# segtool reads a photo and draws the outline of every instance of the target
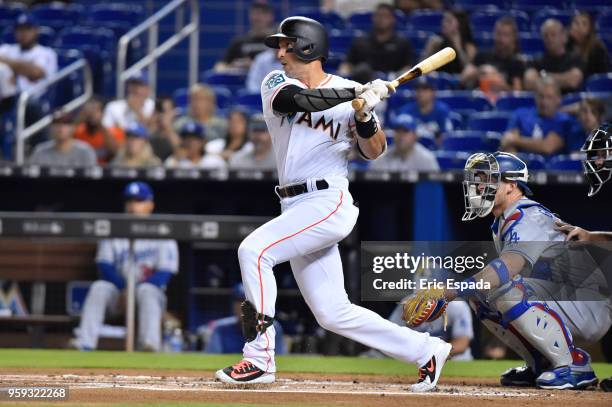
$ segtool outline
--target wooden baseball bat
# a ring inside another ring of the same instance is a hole
[[[404,83],[419,77],[437,69],[453,61],[456,57],[456,53],[454,49],[450,47],[446,47],[417,64],[413,68],[399,76],[391,82],[395,88]],[[362,98],[357,98],[352,101],[352,106],[356,111],[361,110],[365,102]]]

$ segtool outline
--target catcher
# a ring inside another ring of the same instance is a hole
[[[564,301],[553,299],[538,302],[533,295],[548,287],[546,279],[541,278],[542,274],[558,275],[566,270],[566,251],[560,243],[566,238],[561,231],[555,229],[555,222],[560,220],[542,205],[525,197],[533,194],[527,184],[528,170],[524,162],[512,154],[498,152],[493,154],[479,152],[469,157],[465,166],[465,179],[463,183],[465,208],[464,221],[493,214],[495,218],[492,227],[493,239],[500,257],[490,262],[482,271],[464,281],[470,282],[483,281],[489,282],[491,288],[485,292],[469,288],[461,291],[447,289],[442,292],[427,291],[419,293],[406,302],[404,318],[410,326],[439,317],[449,301],[457,297],[467,298],[479,318],[490,331],[525,360],[526,366],[510,369],[501,375],[501,384],[505,386],[535,386],[547,389],[581,389],[597,384],[597,379],[591,366],[589,354],[574,345],[573,336],[590,343],[598,341],[608,330],[612,322],[610,301]]]

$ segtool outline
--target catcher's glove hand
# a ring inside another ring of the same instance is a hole
[[[444,290],[440,289],[430,289],[417,292],[406,299],[403,303],[403,313],[402,318],[408,327],[417,327],[425,322],[430,322],[442,316],[447,308],[448,302],[444,296]]]

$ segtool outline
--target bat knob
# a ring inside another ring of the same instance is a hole
[[[352,106],[354,110],[358,111],[362,109],[365,104],[365,100],[360,98],[355,98],[351,103]]]

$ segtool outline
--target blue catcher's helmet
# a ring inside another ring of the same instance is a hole
[[[496,192],[501,182],[516,182],[523,194],[529,196],[532,192],[527,184],[529,176],[527,165],[519,158],[513,154],[501,152],[493,153],[477,153],[470,156],[466,162],[464,170],[464,179],[463,183],[465,212],[461,220],[465,221],[487,216],[493,208]]]
[[[586,157],[582,162],[585,176],[590,186],[588,196],[593,196],[598,193],[604,183],[610,180],[612,176],[612,124],[608,123],[604,123],[598,128],[593,130],[588,137],[581,149],[582,152],[586,153]]]

